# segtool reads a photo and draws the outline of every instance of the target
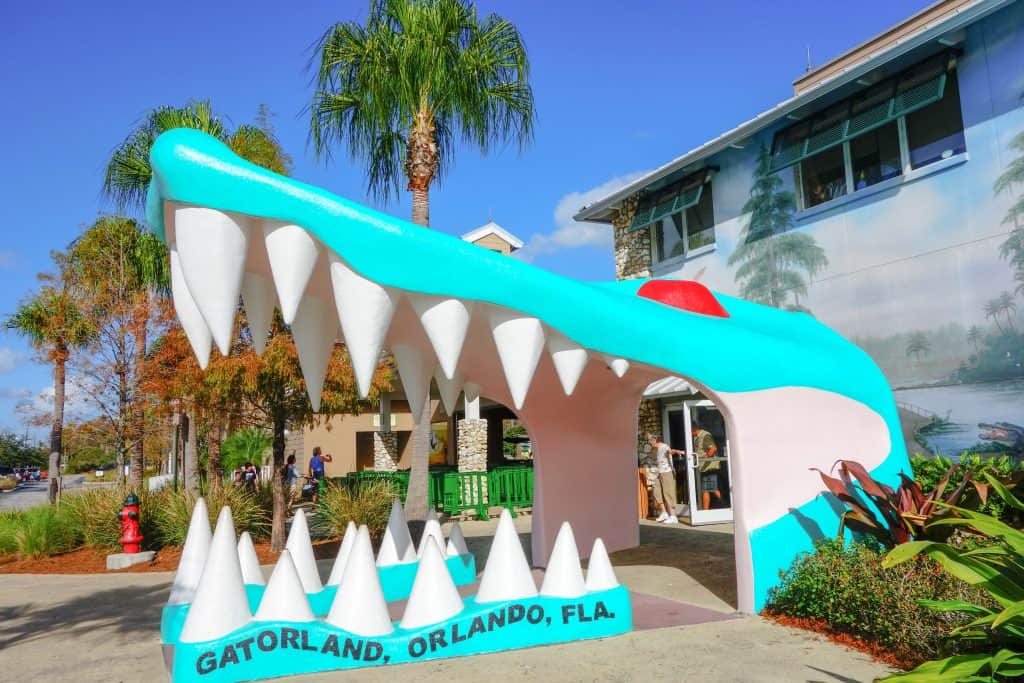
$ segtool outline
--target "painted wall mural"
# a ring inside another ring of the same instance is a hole
[[[773,129],[742,150],[731,150],[709,160],[721,169],[713,178],[717,249],[671,269],[655,269],[655,274],[698,279],[713,289],[785,309],[805,310],[858,344],[881,366],[901,405],[901,419],[912,449],[956,456],[963,451],[1024,451],[1024,156],[1024,5],[1017,2],[969,28],[956,69],[966,154],[953,154],[894,179],[804,211],[798,211],[793,167],[770,175],[759,149],[772,145]],[[933,416],[941,419],[926,427]]]

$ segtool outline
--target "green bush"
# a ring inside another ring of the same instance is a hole
[[[841,540],[824,540],[817,543],[814,552],[800,556],[782,576],[782,583],[769,593],[767,612],[824,621],[834,632],[851,634],[877,643],[911,666],[926,660],[955,653],[958,646],[947,638],[949,631],[970,621],[965,615],[954,613],[938,613],[918,604],[918,600],[940,600],[989,601],[984,593],[942,572],[938,564],[928,558],[920,557],[892,568],[883,568],[884,553],[878,544],[854,543],[847,548]]]
[[[960,460],[961,467],[957,468],[950,479],[948,487],[953,488],[960,486],[966,472],[972,469],[976,471],[975,480],[984,481],[978,472],[986,472],[996,477],[1002,482],[1012,488],[1024,477],[1024,472],[1014,459],[1006,455],[985,457],[974,454],[965,453]],[[932,491],[953,463],[948,458],[915,456],[910,460],[914,478],[925,491]],[[1005,522],[1019,528],[1024,524],[1024,518],[1019,511],[1010,506],[999,496],[989,496],[985,502],[968,506],[972,509],[996,517]]]
[[[13,477],[0,477],[0,491],[5,491],[12,490],[17,487],[17,480]]]
[[[118,515],[129,492],[126,487],[89,489],[62,497],[61,510],[69,517],[84,545],[104,550],[119,552],[122,547],[119,541],[121,534],[121,523]],[[144,503],[140,509],[141,517],[141,529],[146,547],[153,547],[151,541],[153,526],[147,514],[147,507]]]
[[[14,554],[20,559],[35,559],[69,551],[80,545],[80,539],[75,529],[74,523],[64,511],[46,505],[23,511],[0,513],[0,553]]]
[[[382,538],[389,517],[393,499],[397,494],[387,480],[361,482],[362,484],[351,489],[343,484],[328,482],[325,489],[319,498],[313,521],[313,531],[321,537],[334,538],[342,536],[350,520],[359,525],[366,524],[373,539]]]
[[[160,547],[164,545],[180,545],[184,543],[197,496],[189,492],[165,488],[144,497],[142,510],[143,520],[148,515],[152,521],[153,533],[153,544],[149,547]],[[253,493],[241,488],[228,487],[217,493],[210,493],[205,497],[209,513],[211,526],[215,524],[222,506],[227,505],[231,507],[236,533],[248,531],[255,540],[269,535],[271,515],[259,493]]]

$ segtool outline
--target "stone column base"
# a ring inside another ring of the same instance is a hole
[[[389,431],[387,432],[376,431],[373,436],[373,444],[374,466],[374,471],[397,471],[399,459],[398,446],[398,436],[396,432]]]

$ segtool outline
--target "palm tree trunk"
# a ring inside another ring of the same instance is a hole
[[[53,417],[50,438],[50,449],[48,469],[49,488],[48,495],[50,504],[59,504],[61,487],[62,432],[65,397],[66,371],[66,354],[58,352],[54,367],[54,400]]]
[[[130,457],[130,487],[137,492],[142,489],[144,481],[144,435],[145,415],[141,392],[142,375],[144,364],[147,341],[148,307],[139,315],[142,319],[137,322],[134,335],[135,345],[133,388],[131,396],[132,444],[132,451]]]
[[[415,187],[412,191],[412,221],[415,223],[424,227],[429,227],[429,188],[419,189]]]
[[[272,463],[273,508],[271,532],[271,551],[279,552],[284,549],[286,540],[285,531],[286,511],[286,495],[283,471],[285,460],[285,420],[283,415],[275,415],[273,423],[273,439],[272,446],[273,458]]]
[[[411,531],[415,531],[412,523],[425,521],[428,507],[429,450],[432,412],[428,393],[420,418],[415,424],[411,438],[412,442],[410,476],[405,508],[405,514],[410,523]]]
[[[221,425],[215,421],[210,427],[208,438],[208,474],[209,490],[212,492],[218,492],[222,490],[223,476],[223,469],[221,459],[221,436],[222,434]]]

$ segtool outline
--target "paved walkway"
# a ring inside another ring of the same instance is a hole
[[[887,670],[864,655],[839,647],[811,634],[782,627],[754,616],[687,626],[637,632],[612,638],[502,653],[365,670],[345,674],[346,679],[392,683],[396,680],[441,681],[509,680],[544,681],[701,681],[867,683]],[[18,680],[92,682],[165,680],[158,635],[159,618],[172,575],[166,573],[59,576],[5,575],[0,593],[0,657],[5,663],[5,675]],[[619,579],[632,590],[692,604],[725,613],[732,613],[735,595],[730,528],[698,529],[641,524],[641,547],[612,555]],[[495,522],[469,522],[463,528],[482,569]],[[305,676],[294,681],[338,681],[339,673]],[[527,549],[529,517],[516,519]],[[324,576],[329,572],[329,562],[320,563]]]
[[[0,493],[0,511],[26,509],[47,503],[49,482],[45,480],[24,483],[12,490]],[[64,492],[68,493],[83,490],[85,475],[68,475],[63,478]]]

